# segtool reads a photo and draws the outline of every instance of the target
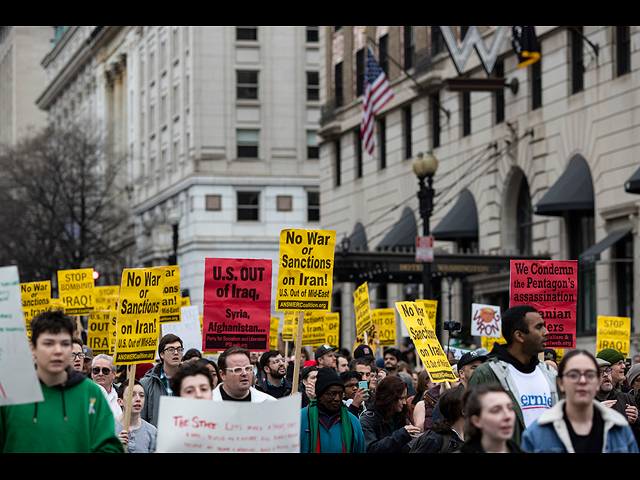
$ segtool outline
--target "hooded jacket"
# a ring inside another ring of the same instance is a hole
[[[82,373],[69,368],[67,381],[51,387],[41,384],[44,401],[18,405],[0,406],[0,451],[4,453],[124,453],[123,445],[115,434],[114,417],[105,397],[97,384],[85,377]]]
[[[156,364],[151,370],[147,371],[144,377],[140,380],[145,392],[145,403],[140,415],[142,419],[157,427],[159,411],[159,405],[161,396],[169,395],[161,379],[163,364]]]
[[[520,403],[517,399],[521,396],[518,393],[517,386],[509,371],[509,363],[522,373],[533,373],[537,367],[541,371],[549,384],[551,399],[551,407],[558,402],[558,395],[556,382],[557,372],[554,368],[539,360],[536,356],[532,357],[529,363],[523,364],[509,353],[506,345],[495,343],[493,349],[489,355],[487,361],[476,368],[468,381],[467,388],[472,388],[479,384],[494,381],[499,382],[511,398],[516,414],[516,422],[512,439],[519,446],[522,433],[525,428],[524,419]]]

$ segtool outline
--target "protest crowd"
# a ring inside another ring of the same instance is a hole
[[[299,358],[277,350],[256,352],[240,347],[229,347],[215,358],[197,349],[184,350],[183,340],[173,333],[161,337],[156,362],[117,367],[109,355],[97,355],[80,339],[75,321],[61,310],[49,310],[32,319],[30,346],[45,401],[0,407],[0,452],[98,452],[157,453],[158,409],[162,397],[180,397],[217,402],[276,402],[295,395],[300,398],[300,453],[611,453],[638,452],[639,425],[638,402],[640,363],[626,364],[624,355],[614,349],[604,349],[595,356],[583,349],[566,350],[559,361],[554,350],[545,348],[548,332],[540,315],[532,306],[512,306],[503,313],[502,334],[506,343],[495,342],[492,350],[471,347],[460,359],[450,358],[457,380],[434,383],[411,350],[391,347],[383,349],[363,344],[351,351],[321,344],[311,352],[304,347]]]

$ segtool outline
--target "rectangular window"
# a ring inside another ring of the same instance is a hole
[[[335,186],[341,186],[341,150],[340,139],[334,141],[334,159],[335,165],[334,169],[335,181]]]
[[[414,60],[415,46],[415,26],[404,26],[404,68],[408,70],[413,67]]]
[[[258,71],[246,71],[242,70],[237,72],[237,99],[258,99]]]
[[[237,192],[237,221],[259,221],[259,206],[260,192]]]
[[[237,158],[258,158],[259,154],[259,130],[237,130]]]
[[[495,93],[495,123],[499,124],[503,122],[505,118],[505,102],[504,89],[501,89]],[[504,78],[504,66],[502,62],[500,62],[495,65],[494,72],[495,77],[500,78]]]
[[[386,118],[381,118],[377,123],[378,135],[379,143],[378,151],[379,149],[379,165],[380,169],[385,169],[387,165],[386,162]]]
[[[306,72],[307,82],[307,101],[317,101],[320,99],[319,80],[319,72]]]
[[[319,159],[319,148],[317,142],[317,133],[314,131],[307,131],[307,159]]]
[[[236,26],[236,40],[253,41],[257,41],[258,31],[258,26]]]
[[[343,66],[341,62],[334,66],[334,79],[335,101],[336,107],[342,106],[344,101],[343,90]]]
[[[471,134],[471,107],[470,92],[462,92],[462,116],[463,114],[462,123],[462,137],[467,136]]]
[[[221,200],[221,195],[205,195],[205,211],[222,211]]]
[[[382,68],[389,79],[389,39],[388,35],[383,35],[385,36],[380,37],[378,46],[379,50],[379,63]]]
[[[320,222],[320,196],[319,192],[315,191],[307,191],[307,222]]]
[[[434,56],[444,51],[444,40],[439,26],[431,26],[431,55]]]
[[[278,195],[276,198],[276,210],[279,212],[289,212],[293,210],[292,201],[293,203],[293,197],[290,195]]]
[[[306,26],[306,38],[307,42],[312,43],[317,43],[319,40],[319,26]]]
[[[571,57],[572,79],[572,93],[576,93],[581,92],[584,88],[584,71],[583,48],[583,26],[573,26],[571,29]]]
[[[439,92],[431,95],[431,124],[432,144],[432,148],[438,148],[440,145],[440,134],[441,130],[440,121],[440,109]]]
[[[356,94],[358,97],[364,94],[364,86],[365,64],[365,49],[360,49],[356,54]]]
[[[630,72],[631,70],[631,56],[630,33],[630,26],[615,26],[616,32],[616,68],[617,76],[621,76]]]
[[[541,60],[531,65],[532,92],[532,110],[539,109],[542,105],[542,81],[541,64]]]
[[[363,158],[362,141],[361,134],[359,128],[354,132],[354,138],[356,149],[355,147],[356,155],[356,178],[362,178],[363,174]]]
[[[404,125],[403,124],[404,132],[404,147],[405,159],[411,158],[412,154],[412,117],[411,106],[408,106],[403,109]]]

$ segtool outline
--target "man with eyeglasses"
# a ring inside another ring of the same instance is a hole
[[[286,361],[282,356],[278,350],[271,350],[262,355],[259,362],[259,368],[266,374],[257,379],[255,385],[256,389],[264,392],[276,398],[281,398],[290,395],[292,391],[292,382],[286,377],[287,369]]]
[[[640,443],[640,427],[638,406],[633,395],[617,390],[612,379],[612,366],[610,362],[600,357],[596,357],[600,373],[599,383],[599,387],[596,393],[595,399],[607,407],[616,410],[626,417],[632,429],[637,441]]]
[[[107,394],[107,399],[114,416],[118,416],[122,413],[122,409],[117,401],[117,388],[114,384],[116,376],[116,372],[113,366],[113,358],[105,354],[100,354],[95,357],[92,364],[91,377],[95,383],[104,388]]]
[[[257,389],[253,385],[253,366],[251,362],[249,349],[241,347],[230,347],[221,353],[218,358],[218,365],[220,372],[220,378],[222,382],[213,390],[213,401],[241,401],[257,403],[268,401],[278,401],[274,397]]]
[[[345,383],[334,369],[327,368],[320,368],[318,372],[315,386],[316,398],[306,407],[301,410],[301,420],[300,453],[365,453],[365,440],[361,425],[357,417],[349,411],[343,400],[345,393]]]
[[[83,372],[84,368],[84,361],[85,355],[83,351],[83,347],[84,345],[81,339],[74,337],[73,342],[71,356],[71,365],[74,370],[78,371]]]
[[[183,353],[183,342],[179,336],[172,334],[166,334],[161,339],[158,345],[158,354],[161,361],[145,374],[145,375],[140,381],[145,391],[145,403],[141,413],[141,418],[146,421],[157,427],[160,398],[166,395],[171,396],[173,393],[170,388],[170,379],[178,370],[182,363]]]

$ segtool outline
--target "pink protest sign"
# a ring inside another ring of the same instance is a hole
[[[222,351],[234,346],[240,346],[256,351],[269,351],[269,337],[271,317],[272,264],[270,259],[234,259],[224,258],[216,259],[206,258],[205,263],[204,297],[203,312],[203,351]]]
[[[570,260],[561,261],[551,260],[511,260],[510,285],[510,306],[526,304],[536,308],[544,320],[549,333],[548,337],[547,348],[555,348],[570,349],[575,348],[576,336],[576,315],[578,272],[578,262]]]

